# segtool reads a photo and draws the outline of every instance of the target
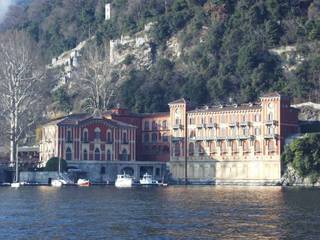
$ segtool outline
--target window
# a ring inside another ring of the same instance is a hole
[[[128,143],[127,134],[125,131],[123,134],[123,143],[126,144]]]
[[[68,161],[72,160],[72,152],[70,148],[68,147],[66,150],[66,160],[70,160]]]
[[[236,134],[236,127],[234,127],[230,128],[232,129],[232,135],[235,136]]]
[[[273,120],[273,115],[271,111],[268,115],[268,120],[271,121]]]
[[[167,121],[165,120],[163,121],[162,122],[162,127],[165,131],[167,128]]]
[[[191,138],[195,137],[195,130],[191,130],[190,132],[190,136]]]
[[[162,137],[163,141],[164,142],[168,142],[168,136],[165,134],[164,133]]]
[[[175,143],[174,148],[175,157],[176,156],[180,156],[180,144],[179,143]]]
[[[246,122],[246,115],[243,115],[242,117],[242,121],[245,122]]]
[[[82,138],[83,142],[87,143],[88,141],[88,131],[89,130],[85,129],[83,131],[83,137]]]
[[[144,124],[144,130],[149,130],[149,121],[145,121]]]
[[[223,128],[221,128],[221,136],[226,136],[226,130],[223,126]]]
[[[152,130],[156,130],[157,129],[157,125],[155,121],[152,121]]]
[[[261,135],[260,134],[260,128],[255,128],[255,136]]]
[[[180,124],[180,119],[176,118],[175,120],[175,124],[178,125]]]
[[[272,135],[274,131],[273,132],[273,127],[268,126],[268,134],[271,135]]]
[[[244,141],[243,144],[243,151],[244,153],[248,153],[249,151],[249,146],[248,141]]]
[[[152,142],[157,142],[157,134],[156,133],[152,133]]]
[[[272,140],[271,139],[268,143],[268,152],[274,152],[275,150],[274,141]]]
[[[144,142],[147,143],[149,142],[149,135],[150,134],[146,133],[144,135]]]
[[[232,151],[234,153],[238,152],[237,145],[236,141],[232,141],[232,147],[231,145]]]
[[[255,122],[259,122],[260,120],[260,114],[256,114],[255,117]]]
[[[95,140],[100,140],[100,128],[96,128],[95,131]]]
[[[112,143],[112,136],[110,131],[108,131],[107,134],[107,143],[110,143],[108,144]]]
[[[260,145],[259,141],[255,141],[254,145],[254,149],[256,153],[260,152]]]
[[[101,160],[100,159],[100,152],[99,148],[96,148],[95,151],[95,158],[93,158],[97,161]]]
[[[106,172],[106,168],[105,167],[101,167],[100,172],[100,174],[105,174]]]
[[[169,146],[165,146],[167,145],[163,146],[163,153],[169,153],[170,151]]]
[[[210,142],[210,152],[213,153],[215,152],[215,144],[212,140],[212,142]]]
[[[189,143],[189,156],[193,156],[194,154],[194,143]]]
[[[198,152],[200,155],[204,154],[204,148],[202,144],[202,143],[199,142],[198,145]]]
[[[67,142],[72,142],[72,136],[71,131],[69,128],[67,131]]]
[[[226,147],[226,143],[227,142],[223,141],[221,143],[221,153],[226,153],[227,152]]]
[[[111,151],[109,150],[107,150],[107,160],[110,161],[111,159]]]
[[[88,153],[86,149],[83,151],[83,160],[88,160]]]
[[[121,160],[124,161],[128,161],[128,154],[126,149],[123,149],[121,156]]]
[[[156,176],[160,176],[160,168],[156,168],[155,176],[156,174]]]

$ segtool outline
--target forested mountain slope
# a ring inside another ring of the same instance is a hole
[[[181,49],[181,55],[177,58],[170,58],[166,54],[158,55],[151,68],[143,69],[131,67],[114,103],[119,103],[138,112],[167,111],[167,102],[180,97],[186,97],[196,104],[207,104],[230,101],[255,101],[262,93],[276,90],[291,95],[297,102],[306,100],[320,102],[320,57],[319,52],[320,26],[320,1],[316,0],[188,0],[114,0],[110,1],[94,0],[30,0],[28,4],[13,6],[2,24],[2,29],[23,29],[29,32],[38,43],[48,61],[62,52],[74,47],[81,41],[95,35],[95,41],[100,44],[111,39],[116,39],[123,35],[131,35],[143,29],[146,23],[153,22],[154,26],[151,32],[152,41],[158,53],[164,53],[169,39],[177,38]],[[104,4],[111,1],[111,18],[108,22],[104,18]],[[285,46],[293,46],[289,59],[282,51],[272,51]],[[284,62],[294,67],[286,69]]]

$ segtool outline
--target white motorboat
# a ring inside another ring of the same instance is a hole
[[[117,178],[115,182],[115,186],[119,188],[125,188],[132,187],[133,182],[133,178],[131,176],[124,173],[125,174],[119,174],[118,173]]]
[[[85,179],[78,179],[77,184],[79,186],[90,186],[91,184],[91,182],[89,180]]]
[[[13,182],[15,183],[11,183],[11,187],[15,188],[19,188],[21,184],[19,183],[21,182]]]
[[[62,187],[63,183],[64,184],[62,180],[58,179],[55,179],[51,181],[51,186],[56,187]]]
[[[152,175],[150,175],[147,173],[146,172],[140,180],[140,184],[143,185],[157,185],[159,184],[158,181],[154,180],[152,177]]]

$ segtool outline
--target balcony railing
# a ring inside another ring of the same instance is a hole
[[[278,125],[278,121],[276,120],[267,120],[266,122],[265,120],[265,125]]]
[[[114,142],[112,140],[108,140],[107,139],[106,144],[112,144]]]
[[[196,127],[199,128],[205,128],[206,125],[202,123],[203,124],[197,124]]]
[[[230,122],[229,125],[229,127],[235,127],[239,125],[239,123],[237,122]]]
[[[250,122],[248,121],[244,121],[240,123],[240,126],[249,126],[250,124]]]
[[[263,138],[268,139],[276,139],[280,136],[277,134],[267,134],[263,136],[265,137]]]
[[[216,128],[217,127],[217,123],[209,123],[205,126],[208,128]]]
[[[171,137],[172,142],[176,142],[181,140],[184,138],[182,137]]]
[[[180,124],[176,124],[171,127],[174,129],[182,129],[182,125]]]
[[[82,143],[86,144],[89,143],[88,139],[82,139]]]
[[[129,141],[128,140],[124,140],[123,142],[122,140],[122,144],[129,144]]]

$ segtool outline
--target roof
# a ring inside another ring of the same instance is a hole
[[[169,105],[172,104],[180,104],[187,103],[187,101],[183,98],[181,98],[179,99],[168,103]]]
[[[143,117],[150,117],[165,116],[169,116],[170,114],[170,112],[156,112],[154,113],[145,113],[139,114]]]
[[[281,97],[282,95],[278,92],[271,92],[267,93],[261,96],[264,97]]]
[[[200,109],[196,109],[189,111],[188,112],[188,113],[205,112],[220,112],[227,111],[244,110],[256,110],[261,109],[261,105],[257,103],[253,104],[248,104],[234,105],[230,105],[222,106],[224,105],[208,107],[207,106]]]

